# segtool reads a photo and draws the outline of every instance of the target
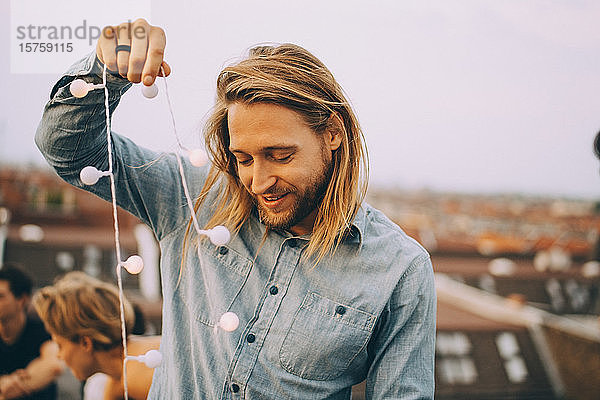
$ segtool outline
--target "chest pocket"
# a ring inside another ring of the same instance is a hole
[[[183,273],[179,290],[183,290],[181,297],[186,304],[188,310],[192,313],[191,318],[211,327],[215,326],[222,314],[228,311],[245,282],[252,266],[252,261],[238,253],[233,248],[226,246],[214,246],[210,242],[202,240],[197,247],[188,253],[187,257],[194,261],[188,262]]]
[[[282,344],[279,356],[282,367],[290,373],[305,379],[316,380],[331,380],[343,374],[354,361],[366,361],[366,354],[365,347],[370,336],[376,320],[374,315],[323,297],[313,292],[309,292],[296,313]]]

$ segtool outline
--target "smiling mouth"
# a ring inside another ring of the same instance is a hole
[[[285,193],[281,194],[274,194],[264,195],[260,196],[264,205],[265,206],[269,208],[274,208],[280,205],[289,193]]]
[[[287,193],[283,194],[275,195],[264,195],[262,196],[265,201],[270,202],[276,201],[284,197]]]

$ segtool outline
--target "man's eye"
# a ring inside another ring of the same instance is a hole
[[[239,160],[239,159],[237,160],[238,164],[245,166],[247,166],[251,164],[252,160],[253,159],[249,159]]]
[[[292,155],[291,154],[286,156],[280,157],[273,157],[274,160],[278,162],[287,162],[291,160]]]

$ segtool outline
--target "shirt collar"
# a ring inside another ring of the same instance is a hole
[[[355,243],[362,244],[362,238],[365,230],[366,222],[366,212],[364,202],[358,209],[353,222],[350,227],[350,234],[346,240],[350,243]]]
[[[364,202],[358,209],[355,216],[353,221],[350,225],[350,234],[345,237],[345,242],[350,243],[358,243],[360,246],[362,243],[362,239],[366,225],[366,213]],[[288,231],[281,230],[277,229],[272,230],[285,238],[296,238],[308,242],[311,236],[310,234],[299,236],[297,236]],[[258,214],[255,208],[253,211],[257,217],[258,221]],[[265,226],[262,223],[259,224],[263,227]]]

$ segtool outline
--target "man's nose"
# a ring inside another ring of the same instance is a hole
[[[252,183],[251,187],[253,194],[259,195],[263,194],[276,183],[276,178],[269,169],[259,163],[255,163],[253,167]]]

